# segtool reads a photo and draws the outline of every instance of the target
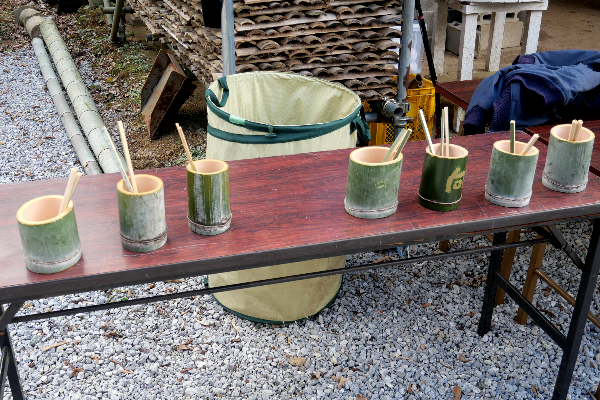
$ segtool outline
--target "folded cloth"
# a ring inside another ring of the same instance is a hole
[[[553,120],[566,119],[583,119],[597,115],[600,110],[600,52],[580,50],[560,50],[543,52],[518,56],[511,66],[506,67],[482,81],[474,93],[466,113],[464,124],[465,135],[483,133],[488,123],[490,132],[508,130],[510,121],[514,120],[518,129],[543,124]]]

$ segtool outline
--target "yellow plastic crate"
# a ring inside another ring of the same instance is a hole
[[[422,88],[412,89],[408,89],[408,101],[410,104],[410,109],[406,116],[414,120],[408,123],[406,127],[413,130],[409,141],[425,140],[425,134],[418,113],[418,109],[423,109],[429,131],[431,134],[433,130],[435,115],[435,89],[433,83],[429,80],[423,79],[424,84]],[[393,126],[389,123],[369,123],[372,139],[368,142],[368,146],[392,143],[394,139],[394,131]],[[369,103],[364,101],[365,111],[368,112],[373,111]],[[408,79],[412,79],[414,75],[410,75]]]

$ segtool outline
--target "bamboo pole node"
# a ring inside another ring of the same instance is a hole
[[[535,143],[538,140],[539,136],[538,134],[534,134],[527,144],[526,145],[522,152],[519,154],[524,155],[526,155],[531,148]]]
[[[118,163],[119,169],[119,171],[127,187],[131,193],[134,193],[134,191],[130,181],[129,180],[125,172],[125,170],[123,166],[119,157],[116,149],[108,131],[104,125],[102,129],[105,133],[105,135],[113,151],[113,154]]]
[[[515,154],[516,129],[516,125],[514,120],[511,120],[510,123],[510,153]]]
[[[76,168],[72,168],[68,179],[67,186],[64,193],[62,201],[60,205],[58,215],[64,212],[68,205],[72,195],[74,185],[78,172]]]
[[[132,164],[126,136],[125,134],[124,127],[122,121],[117,121],[118,127],[123,148],[124,154],[127,164],[129,172],[129,176],[133,189],[133,193],[138,193],[137,185],[134,174],[134,170]]]
[[[176,127],[179,133],[180,138],[181,140],[190,164],[192,171],[197,172],[196,168],[185,137],[182,129],[178,123],[175,123]]]

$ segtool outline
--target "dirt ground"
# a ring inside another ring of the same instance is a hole
[[[549,0],[548,10],[543,13],[542,23],[538,47],[538,51],[560,50],[571,49],[600,50],[600,4],[600,0]],[[446,52],[445,57],[444,74],[437,77],[440,82],[454,81],[458,79],[458,56]],[[482,51],[474,61],[474,78],[483,78],[491,74],[484,70],[487,51]],[[501,68],[511,65],[513,61],[520,53],[520,47],[503,48],[500,66]],[[427,63],[424,59],[424,73],[428,75]]]
[[[179,138],[173,123],[168,124],[157,139],[151,141],[140,114],[140,91],[154,58],[161,47],[160,43],[145,41],[145,27],[134,17],[128,19],[126,44],[111,43],[108,39],[110,28],[98,7],[85,6],[76,13],[56,16],[56,22],[76,62],[88,61],[98,79],[105,83],[90,89],[97,103],[104,105],[102,113],[108,127],[116,125],[115,114],[125,122],[135,169],[153,168],[185,163],[184,155]],[[600,0],[550,0],[548,10],[544,12],[538,50],[581,49],[600,50]],[[30,46],[30,39],[22,28],[16,26],[13,19],[13,10],[20,6],[29,4],[37,8],[46,15],[55,15],[56,7],[47,5],[40,0],[3,0],[0,6],[0,53]],[[204,89],[200,83],[190,99],[183,105],[175,119],[183,127],[195,157],[201,157],[204,151],[206,126],[206,108],[203,95]],[[444,74],[438,78],[441,82],[457,80],[458,56],[446,52]],[[520,51],[520,47],[502,49],[501,67],[510,65]],[[486,52],[481,52],[474,62],[475,70],[474,77],[484,77],[490,74],[483,71]],[[424,75],[428,74],[426,61],[424,61]]]

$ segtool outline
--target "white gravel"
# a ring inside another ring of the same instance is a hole
[[[492,331],[482,338],[476,332],[484,287],[479,278],[485,275],[489,255],[476,255],[371,272],[346,275],[337,301],[317,317],[285,326],[260,325],[227,314],[208,296],[164,302],[22,324],[10,325],[23,385],[29,399],[175,399],[233,398],[256,399],[454,399],[451,389],[458,385],[462,390],[462,399],[543,399],[551,396],[562,352],[536,325],[519,326],[514,320],[517,308],[511,300],[495,308]],[[76,159],[41,80],[32,50],[0,54],[0,183],[67,176]],[[38,312],[177,291],[195,289],[202,286],[201,277],[177,282],[166,282],[32,301],[22,313]],[[600,377],[599,330],[588,322],[570,390],[569,399],[589,399]],[[581,273],[557,249],[547,250],[544,271],[575,296]],[[551,320],[566,332],[572,308],[556,294],[544,295],[545,284],[539,283],[533,303],[552,314]],[[591,228],[587,222],[560,225],[579,252],[588,245]],[[525,278],[530,249],[518,250],[511,281],[521,287]],[[396,252],[368,253],[348,257],[347,265],[373,261],[387,255],[398,257]],[[487,245],[487,239],[479,237],[452,241],[452,250]],[[437,251],[435,243],[411,248],[412,256]],[[302,368],[289,364],[295,356],[307,359]],[[600,295],[596,292],[592,310],[597,313]],[[46,346],[67,342],[44,352]]]

